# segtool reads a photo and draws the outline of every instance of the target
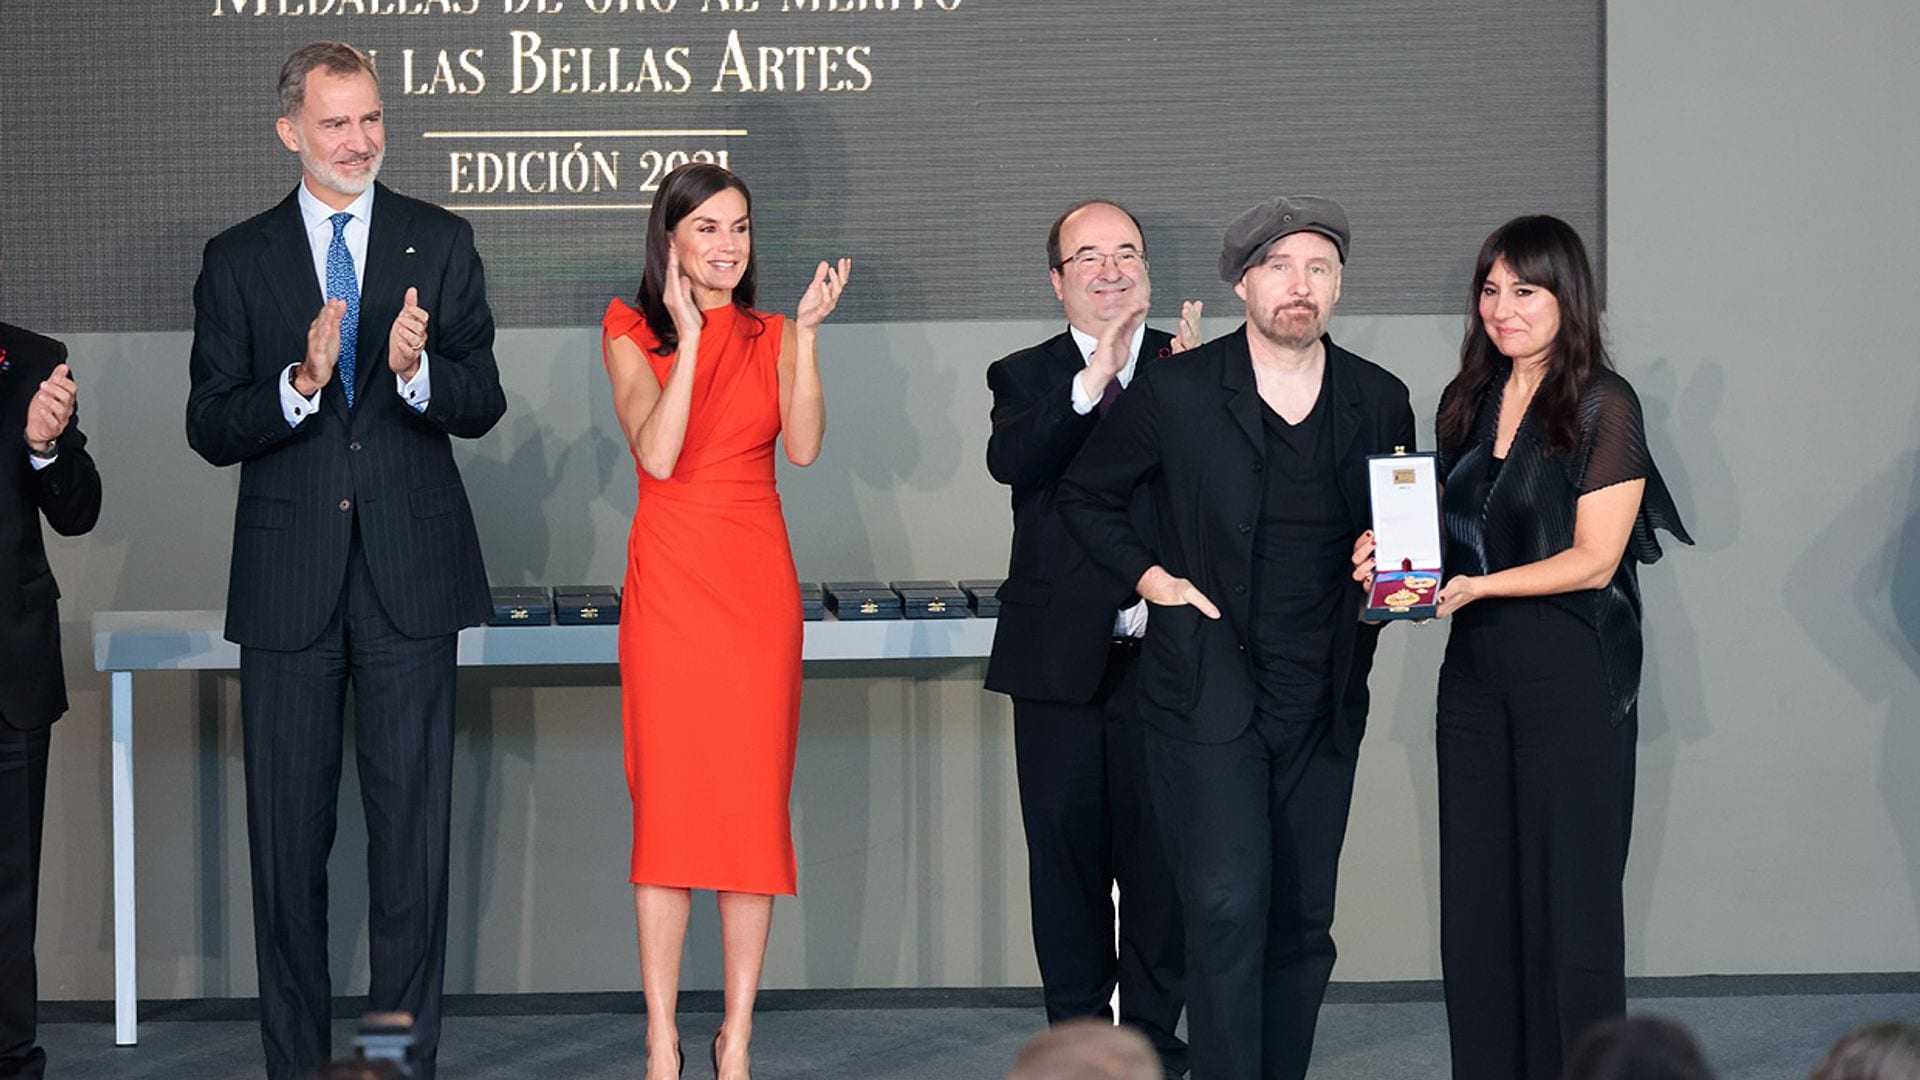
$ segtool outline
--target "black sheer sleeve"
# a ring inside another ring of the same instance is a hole
[[[1663,555],[1654,530],[1665,529],[1683,542],[1692,543],[1648,448],[1641,405],[1630,385],[1614,372],[1604,371],[1597,375],[1584,395],[1580,407],[1581,444],[1567,461],[1568,477],[1578,495],[1583,495],[1625,482],[1644,478],[1647,482],[1627,552],[1636,562],[1653,563]]]
[[[1581,442],[1568,461],[1568,478],[1578,493],[1583,495],[1624,482],[1648,477],[1653,468],[1646,442],[1643,413],[1636,395],[1622,378],[1603,372],[1584,393],[1580,406]]]

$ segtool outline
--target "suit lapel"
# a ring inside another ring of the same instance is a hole
[[[1170,347],[1172,336],[1149,327],[1143,337],[1135,371],[1135,378],[1145,366],[1170,356]]]
[[[1222,340],[1222,386],[1229,391],[1227,409],[1257,455],[1264,459],[1265,441],[1260,412],[1262,405],[1252,371],[1250,350],[1247,341],[1247,328],[1244,323],[1240,330]]]
[[[1070,331],[1064,331],[1046,343],[1051,378],[1059,379],[1070,378],[1081,370],[1086,365]]]
[[[306,235],[295,189],[273,212],[262,227],[262,236],[265,245],[260,258],[259,272],[274,294],[289,322],[304,341],[306,332],[325,300],[321,283],[316,276],[312,250]]]
[[[1329,381],[1325,392],[1329,403],[1335,405],[1333,413],[1333,462],[1336,480],[1352,521],[1362,523],[1371,521],[1371,504],[1364,461],[1350,461],[1349,457],[1364,424],[1363,405],[1358,381],[1352,368],[1353,357],[1327,338],[1323,338],[1326,345],[1326,369],[1323,377]]]
[[[1328,338],[1323,338],[1326,348],[1326,367],[1323,377],[1329,381],[1327,400],[1338,403],[1334,414],[1334,433],[1333,452],[1336,461],[1344,460],[1351,449],[1362,425],[1361,408],[1356,382],[1348,370],[1348,354]]]
[[[271,214],[262,228],[264,244],[258,269],[280,306],[296,339],[304,345],[308,329],[326,300],[323,286],[316,275],[313,252],[305,228],[296,188]],[[334,379],[321,392],[323,405],[346,417],[344,394]]]
[[[419,285],[406,279],[412,267],[404,252],[411,225],[411,206],[383,185],[377,183],[372,205],[366,267],[362,276],[361,319],[356,369],[356,396],[362,395],[373,369],[387,370],[387,333],[403,304],[406,287]]]

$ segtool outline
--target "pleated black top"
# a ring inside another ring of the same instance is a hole
[[[1606,587],[1543,597],[1581,619],[1598,632],[1608,685],[1611,720],[1618,724],[1637,702],[1643,654],[1636,564],[1656,562],[1663,553],[1654,531],[1663,528],[1685,543],[1692,544],[1647,446],[1641,405],[1629,384],[1614,371],[1599,371],[1585,390],[1579,408],[1580,442],[1573,450],[1548,455],[1531,407],[1523,417],[1504,462],[1493,459],[1501,398],[1509,367],[1492,378],[1479,403],[1471,437],[1463,445],[1440,447],[1436,469],[1444,484],[1442,499],[1446,573],[1478,576],[1540,561],[1572,547],[1577,501],[1582,495],[1633,479],[1647,480],[1641,506],[1620,565]],[[1442,406],[1456,389],[1450,385],[1442,396]]]

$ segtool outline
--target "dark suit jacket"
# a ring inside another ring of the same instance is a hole
[[[100,478],[76,419],[57,440],[57,461],[43,470],[33,470],[28,461],[25,434],[26,411],[40,385],[67,356],[62,343],[0,322],[0,669],[0,722],[21,731],[49,726],[67,710],[57,604],[60,595],[46,557],[40,520],[43,515],[56,532],[70,536],[87,533],[97,520],[102,498]]]
[[[984,686],[1021,698],[1082,704],[1093,700],[1107,663],[1117,610],[1134,602],[1133,583],[1088,560],[1080,544],[1067,534],[1054,505],[1056,486],[1066,467],[1101,420],[1097,409],[1083,416],[1073,411],[1071,381],[1086,365],[1070,332],[1008,356],[990,365],[987,376],[994,398],[987,467],[996,480],[1011,486],[1014,530],[1008,575],[998,594],[1001,606]],[[1136,382],[1170,345],[1170,335],[1149,328],[1143,337],[1134,377]],[[1152,527],[1145,487],[1138,489],[1133,510],[1135,522],[1145,531]]]
[[[455,214],[376,185],[363,279],[355,409],[348,411],[338,375],[322,390],[323,408],[292,429],[283,417],[279,393],[283,369],[305,357],[307,330],[324,302],[296,196],[210,240],[194,292],[196,312],[186,430],[191,446],[213,465],[242,464],[229,585],[226,637],[245,646],[291,651],[315,640],[339,602],[355,517],[374,586],[395,627],[412,638],[440,635],[485,621],[491,610],[476,528],[452,454],[450,436],[477,438],[490,430],[506,410],[492,349],[494,329],[471,226]],[[430,406],[421,414],[399,398],[387,360],[388,335],[410,285],[429,314]]]
[[[1210,620],[1190,605],[1153,608],[1137,681],[1144,718],[1170,735],[1204,743],[1228,742],[1244,731],[1254,715],[1255,685],[1247,652],[1254,538],[1264,491],[1264,429],[1245,325],[1240,330],[1149,369],[1116,404],[1062,479],[1056,501],[1069,531],[1083,542],[1092,558],[1122,580],[1135,583],[1155,563],[1192,582],[1223,611],[1222,620]],[[1371,521],[1365,457],[1414,447],[1414,422],[1406,386],[1392,374],[1326,340],[1328,392],[1340,488],[1352,519],[1363,528]],[[1359,624],[1362,593],[1356,583],[1351,596],[1352,617],[1337,620],[1332,655],[1335,738],[1343,752],[1352,752],[1363,732],[1368,700],[1366,681],[1380,628]],[[1127,516],[1130,492],[1143,479],[1149,481],[1156,513],[1158,557]]]

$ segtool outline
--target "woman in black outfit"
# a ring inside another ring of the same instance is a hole
[[[1622,883],[1630,831],[1642,642],[1636,565],[1660,558],[1656,527],[1691,543],[1648,451],[1639,401],[1606,357],[1591,267],[1578,233],[1557,218],[1533,215],[1507,222],[1485,240],[1477,261],[1459,372],[1442,394],[1436,423],[1448,571],[1437,613],[1453,622],[1439,681],[1437,730],[1443,975],[1456,1079],[1557,1078],[1567,1049],[1594,1021],[1625,1013]],[[1360,577],[1372,572],[1370,535],[1355,552]]]

